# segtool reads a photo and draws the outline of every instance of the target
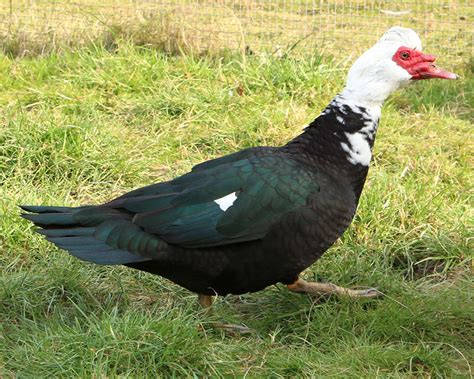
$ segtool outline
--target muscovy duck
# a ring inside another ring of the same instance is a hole
[[[358,297],[373,297],[379,294],[376,289],[360,290],[342,288],[330,283],[311,283],[299,278],[300,273],[316,261],[342,234],[353,220],[369,167],[382,104],[391,93],[415,80],[432,78],[455,79],[456,75],[434,66],[435,57],[421,52],[421,39],[412,29],[393,27],[387,31],[375,45],[358,58],[349,71],[346,86],[316,119],[307,126],[302,134],[280,147],[255,147],[199,164],[191,172],[172,180],[137,189],[102,205],[73,207],[39,206],[21,206],[28,213],[21,215],[41,228],[37,231],[49,241],[84,261],[108,265],[118,264],[160,275],[198,294],[201,305],[210,305],[213,295],[239,294],[258,291],[272,284],[285,283],[291,291],[316,294],[332,293]]]

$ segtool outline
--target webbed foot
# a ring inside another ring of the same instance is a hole
[[[252,330],[246,326],[234,324],[230,324],[218,322],[210,322],[209,325],[214,329],[218,329],[230,334],[237,335],[246,334],[251,333]],[[207,314],[211,314],[211,306],[214,300],[214,296],[206,295],[199,294],[198,301],[201,307],[205,310]]]
[[[287,286],[291,291],[299,293],[305,293],[315,295],[328,295],[335,294],[341,296],[345,296],[353,298],[373,298],[381,296],[383,294],[374,288],[364,289],[352,289],[341,287],[331,283],[309,282],[302,279],[298,278],[295,282]]]

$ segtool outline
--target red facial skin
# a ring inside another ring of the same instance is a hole
[[[396,52],[391,59],[398,65],[406,70],[412,76],[411,79],[416,80],[436,78],[447,79],[457,79],[456,75],[450,72],[435,66],[433,62],[437,59],[433,55],[423,54],[422,52],[403,46],[396,51]]]

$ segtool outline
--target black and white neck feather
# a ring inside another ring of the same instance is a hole
[[[371,160],[373,148],[381,111],[380,107],[366,107],[347,98],[341,93],[335,97],[322,113],[312,122],[307,126],[302,134],[291,141],[284,148],[298,159],[332,176],[346,180],[351,184],[358,199],[362,190]]]
[[[291,153],[299,154],[301,159],[339,177],[343,176],[349,179],[353,186],[356,193],[360,195],[372,157],[372,151],[384,101],[390,94],[399,88],[406,86],[410,81],[411,75],[393,61],[392,57],[400,46],[408,46],[414,49],[421,50],[421,42],[418,36],[413,30],[400,27],[394,27],[387,32],[374,46],[357,59],[349,71],[345,88],[336,96],[319,116],[305,128],[304,132],[286,145],[285,149]]]
[[[340,148],[345,155],[348,162],[353,165],[369,166],[372,156],[372,150],[379,121],[381,113],[381,107],[377,105],[368,106],[358,103],[343,93],[336,96],[316,120],[315,126],[320,123],[328,125],[331,124],[336,130],[333,134]]]

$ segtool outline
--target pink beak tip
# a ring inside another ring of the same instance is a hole
[[[441,70],[441,75],[439,77],[443,79],[454,80],[458,79],[458,75],[455,74],[451,72],[445,70]]]
[[[455,74],[444,69],[436,67],[437,66],[431,66],[425,71],[425,75],[429,78],[438,78],[443,79],[454,80],[458,78],[459,77]]]

